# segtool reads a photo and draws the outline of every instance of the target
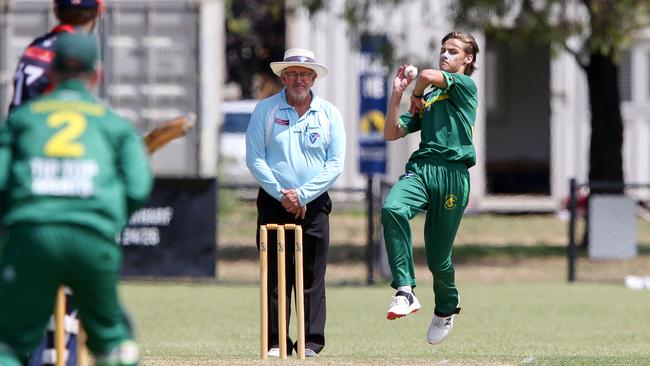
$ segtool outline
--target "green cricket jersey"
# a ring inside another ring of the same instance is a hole
[[[80,80],[71,80],[62,84],[51,93],[23,105],[15,110],[4,124],[0,125],[0,202],[0,217],[6,227],[23,223],[74,224],[92,228],[112,240],[122,228],[130,214],[146,200],[152,187],[152,178],[148,159],[142,139],[130,123],[118,116],[92,96]]]
[[[448,85],[445,89],[435,88],[425,96],[424,110],[418,115],[412,117],[408,112],[400,116],[400,123],[406,134],[421,131],[421,141],[418,149],[410,156],[410,161],[436,161],[463,162],[468,168],[476,164],[476,155],[474,146],[472,141],[478,103],[476,86],[470,77],[463,74],[443,72]]]

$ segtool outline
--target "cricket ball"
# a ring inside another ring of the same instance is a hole
[[[413,79],[417,76],[418,72],[418,68],[412,65],[408,65],[404,70],[404,73],[406,77],[410,79]]]

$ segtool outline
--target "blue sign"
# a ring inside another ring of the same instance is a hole
[[[359,162],[360,172],[369,175],[386,174],[386,162],[387,158],[386,143],[383,137],[388,92],[387,77],[387,68],[380,62],[380,47],[388,42],[385,36],[367,36],[361,38],[361,48],[360,77],[359,81],[360,89],[359,150]]]

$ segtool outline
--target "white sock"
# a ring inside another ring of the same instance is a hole
[[[408,285],[406,286],[399,286],[397,290],[400,291],[406,292],[408,293],[412,293],[412,286]]]

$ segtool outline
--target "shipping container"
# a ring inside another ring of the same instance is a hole
[[[220,107],[225,57],[223,0],[189,0],[185,1],[165,0],[148,1],[128,0],[111,0],[106,3],[106,8],[95,29],[101,43],[104,77],[97,94],[121,115],[131,120],[143,135],[162,121],[190,112],[196,113],[198,117],[197,125],[183,138],[173,141],[152,156],[152,166],[156,176],[175,177],[210,177],[216,175],[217,153],[217,126],[221,117]],[[56,24],[51,0],[3,0],[0,17],[0,116],[6,115],[9,101],[13,94],[12,79],[17,60],[31,40],[53,28]]]

